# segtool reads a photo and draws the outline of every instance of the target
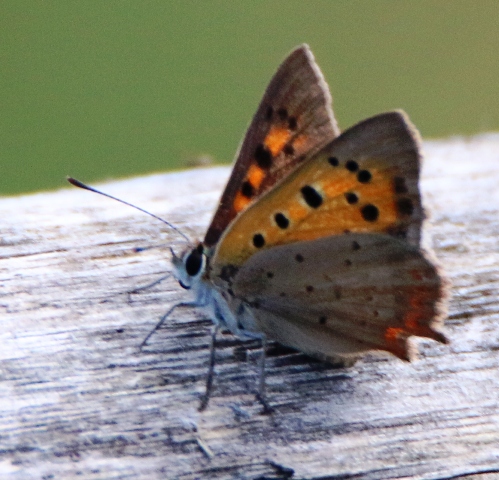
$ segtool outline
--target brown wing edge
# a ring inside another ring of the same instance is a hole
[[[412,334],[403,340],[403,346],[405,350],[405,355],[397,355],[400,359],[410,362],[415,361],[418,357],[418,348],[412,341],[413,337],[429,338],[443,344],[450,345],[450,341],[442,330],[445,320],[448,316],[448,306],[451,296],[451,290],[452,284],[445,272],[442,265],[432,250],[426,249],[420,249],[421,253],[428,262],[432,264],[440,281],[438,291],[438,298],[435,302],[435,311],[434,316],[428,325],[428,334],[423,336],[418,334]]]
[[[418,203],[417,207],[420,212],[420,221],[416,224],[410,224],[407,230],[405,239],[410,243],[416,246],[420,246],[422,225],[426,217],[425,209],[422,203],[420,188],[419,189],[421,169],[423,161],[422,142],[421,134],[415,125],[410,121],[408,114],[404,111],[399,109],[393,111],[394,114],[399,116],[406,134],[410,139],[414,146],[414,150],[417,157],[417,169],[418,199]]]
[[[433,318],[428,325],[428,334],[420,338],[429,338],[434,340],[443,344],[450,344],[449,340],[442,330],[444,322],[448,315],[448,304],[450,300],[452,283],[446,274],[441,263],[437,258],[435,252],[427,247],[423,248],[420,247],[422,226],[427,216],[425,209],[423,205],[419,186],[421,169],[424,157],[422,150],[422,138],[419,131],[410,120],[406,112],[399,109],[390,113],[398,116],[402,122],[406,133],[412,141],[418,158],[417,167],[418,168],[417,177],[419,197],[419,207],[421,210],[421,219],[419,223],[408,228],[406,241],[420,248],[420,252],[429,263],[434,267],[436,274],[439,279],[439,285],[437,297],[435,304],[435,312]],[[412,334],[407,336],[403,341],[404,345],[405,355],[397,356],[403,360],[409,361],[414,361],[418,355],[418,348],[411,342],[412,337],[421,335]]]
[[[203,243],[209,248],[216,244],[229,223],[234,219],[237,214],[233,209],[233,202],[236,195],[254,158],[250,150],[250,139],[258,133],[259,125],[256,125],[256,119],[261,117],[271,94],[279,87],[280,79],[292,63],[301,62],[310,68],[321,91],[324,98],[323,106],[326,110],[327,120],[331,130],[331,138],[325,138],[325,143],[338,136],[340,132],[332,110],[332,99],[329,88],[319,67],[308,45],[302,44],[291,52],[282,63],[272,78],[246,133],[238,148],[233,165],[233,169],[206,234]],[[274,185],[266,185],[266,189],[253,199],[252,203],[266,191],[271,189]]]

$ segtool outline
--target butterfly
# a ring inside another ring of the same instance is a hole
[[[189,306],[202,308],[213,322],[208,376],[200,410],[207,406],[214,375],[216,335],[220,329],[228,329],[238,338],[260,340],[262,348],[257,396],[267,410],[271,410],[265,398],[265,346],[269,339],[322,360],[350,364],[364,353],[375,350],[387,351],[404,360],[411,360],[417,352],[408,339],[414,335],[448,343],[441,329],[446,314],[447,282],[431,253],[420,248],[421,228],[424,217],[419,186],[421,158],[419,133],[402,110],[384,113],[365,120],[341,133],[333,114],[329,89],[308,45],[302,45],[290,53],[272,78],[241,145],[230,177],[203,240],[189,246],[181,255],[171,254],[174,274],[181,287],[192,292],[192,300],[174,304],[144,341],[143,346],[176,308]]]
[[[408,338],[414,335],[448,343],[440,329],[446,312],[446,282],[430,253],[420,249],[421,227],[424,216],[419,188],[419,176],[421,159],[419,134],[402,111],[389,112],[369,118],[341,134],[333,115],[329,90],[308,46],[302,44],[287,57],[272,78],[241,145],[229,180],[203,240],[172,259],[176,277],[181,286],[194,292],[194,301],[174,305],[171,311],[183,305],[203,307],[213,322],[210,369],[202,409],[207,405],[213,377],[215,336],[220,328],[228,329],[240,339],[260,339],[263,348],[258,396],[265,406],[264,379],[265,343],[270,339],[323,360],[350,362],[367,351],[385,350],[404,360],[411,360],[416,352]]]

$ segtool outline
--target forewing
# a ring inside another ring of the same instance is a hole
[[[373,117],[356,125],[328,144],[320,152],[311,156],[276,187],[243,212],[229,227],[219,243],[213,263],[215,274],[224,266],[240,266],[256,252],[295,242],[358,232],[386,233],[418,247],[423,213],[418,183],[420,164],[419,138],[416,130],[403,112],[391,112]]]
[[[281,246],[254,254],[235,274],[229,288],[232,295],[249,305],[260,329],[274,340],[322,359],[353,358],[367,350],[376,349],[388,351],[403,359],[410,360],[414,353],[407,340],[412,335],[431,338],[445,343],[446,339],[439,329],[444,320],[446,295],[445,283],[439,275],[436,267],[423,252],[408,243],[384,234],[350,234]]]
[[[228,224],[253,201],[270,189],[306,158],[304,156],[314,152],[340,134],[333,115],[329,90],[308,46],[303,45],[292,52],[281,65],[269,85],[240,147],[232,173],[221,199],[217,210],[204,239],[204,244],[209,247],[215,245]]]

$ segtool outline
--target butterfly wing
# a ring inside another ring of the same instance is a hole
[[[418,134],[402,112],[393,112],[371,118],[353,127],[309,158],[278,185],[245,210],[228,228],[220,241],[211,263],[210,277],[215,286],[221,289],[236,309],[241,303],[251,310],[259,328],[275,340],[321,358],[355,357],[364,351],[374,349],[388,350],[403,359],[410,359],[412,354],[408,340],[411,334],[446,341],[439,329],[444,314],[445,286],[437,268],[419,246],[423,213],[418,185],[420,164]]]
[[[446,339],[439,330],[444,314],[445,285],[433,263],[416,247],[385,234],[351,234],[289,244],[256,253],[238,270],[229,288],[233,296],[249,305],[259,328],[272,339],[321,359],[354,358],[364,351],[375,349],[387,350],[401,358],[410,360],[414,352],[407,340],[412,335],[427,337],[446,343]]]
[[[230,222],[253,201],[267,191],[305,159],[305,154],[316,151],[337,136],[339,132],[331,107],[331,98],[328,87],[307,45],[303,45],[292,52],[282,64],[272,79],[240,147],[231,177],[222,196],[217,210],[205,236],[204,244],[209,247],[215,245]]]
[[[212,262],[213,276],[227,277],[228,272],[243,265],[245,261],[257,252],[281,245],[356,232],[385,233],[404,240],[415,247],[419,247],[421,223],[424,217],[418,185],[420,165],[419,141],[417,132],[403,112],[391,112],[373,117],[358,124],[345,132],[317,153],[313,154],[276,187],[250,206],[230,225],[219,243]]]

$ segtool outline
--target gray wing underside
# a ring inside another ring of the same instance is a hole
[[[401,358],[410,360],[414,353],[406,339],[412,335],[426,336],[445,343],[445,337],[438,331],[444,312],[445,287],[435,266],[421,250],[405,242],[384,234],[350,234],[279,246],[253,255],[235,275],[231,286],[234,296],[248,304],[260,329],[272,339],[321,359],[349,359],[369,350],[377,349],[390,351]]]

